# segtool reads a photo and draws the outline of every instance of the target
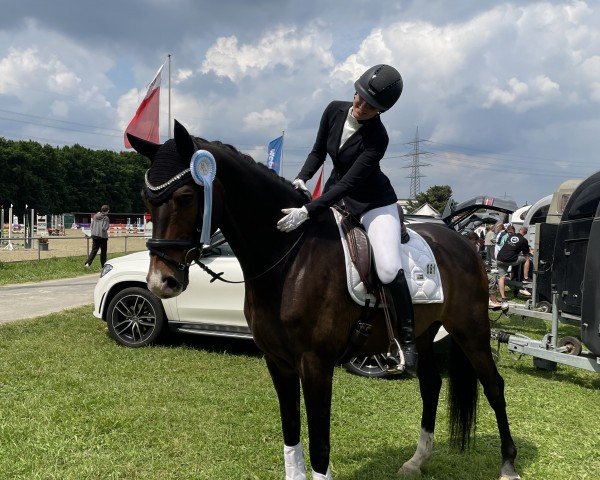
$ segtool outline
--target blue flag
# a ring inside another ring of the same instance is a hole
[[[283,145],[283,135],[273,140],[268,144],[267,151],[268,151],[267,166],[278,174],[279,174],[281,166],[281,162]]]

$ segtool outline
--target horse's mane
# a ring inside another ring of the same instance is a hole
[[[240,160],[250,167],[260,172],[264,176],[273,180],[280,182],[281,185],[286,187],[289,191],[293,193],[301,200],[305,203],[306,201],[306,197],[296,189],[290,181],[280,176],[273,170],[269,168],[264,164],[257,162],[249,155],[241,152],[233,145],[224,143],[218,140],[210,141],[200,137],[191,136],[196,146],[200,146],[200,144],[208,144],[225,150],[235,155]]]

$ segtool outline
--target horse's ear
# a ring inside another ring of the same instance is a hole
[[[196,150],[196,148],[192,138],[189,134],[185,127],[176,120],[174,122],[174,138],[176,145],[177,150],[179,154],[184,161],[189,161],[192,156]]]
[[[156,153],[161,145],[143,139],[135,136],[127,132],[127,137],[131,146],[139,153],[147,157],[152,161]]]

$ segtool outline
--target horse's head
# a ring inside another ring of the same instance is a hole
[[[193,180],[190,170],[190,161],[198,147],[193,139],[182,125],[175,121],[174,138],[167,141],[163,145],[156,144],[128,135],[131,144],[136,151],[150,159],[151,165],[145,176],[145,183],[142,193],[145,204],[151,215],[153,227],[152,238],[146,242],[151,258],[147,279],[148,289],[161,298],[170,298],[178,295],[187,288],[189,267],[198,258],[202,248],[200,233],[202,228],[204,203],[203,188]],[[216,230],[216,224],[211,227]],[[217,197],[219,192],[214,192]]]

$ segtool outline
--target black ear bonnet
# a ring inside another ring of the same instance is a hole
[[[146,173],[145,178],[144,193],[149,202],[153,205],[157,206],[163,203],[169,199],[174,191],[184,185],[193,181],[190,171],[189,158],[187,162],[180,156],[176,146],[175,140],[169,139],[158,149],[151,161],[151,167]]]

